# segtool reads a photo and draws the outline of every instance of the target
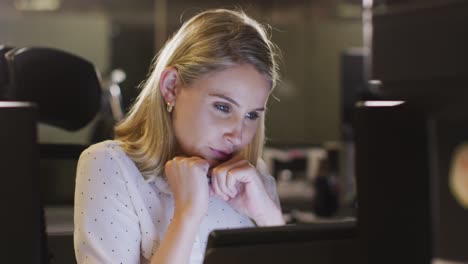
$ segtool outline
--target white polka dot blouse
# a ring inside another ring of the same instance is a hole
[[[158,249],[159,244],[162,240],[173,215],[174,207],[173,195],[167,182],[163,177],[154,175],[148,178],[144,178],[134,163],[121,148],[118,141],[109,140],[91,146],[81,154],[78,164],[76,179],[74,217],[74,245],[77,263],[109,263],[125,264],[148,263]],[[208,235],[213,229],[220,229],[246,227],[251,227],[255,224],[247,217],[234,210],[225,202],[215,197],[210,197],[208,212],[202,222],[191,252],[190,263],[202,264]],[[263,160],[257,166],[269,195],[279,206],[279,202],[274,178],[269,175]]]

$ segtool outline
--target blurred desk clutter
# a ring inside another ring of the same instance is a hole
[[[340,144],[335,142],[326,142],[323,146],[284,148],[274,147],[267,147],[264,152],[264,160],[275,178],[277,182],[277,188],[283,211],[287,220],[291,222],[300,222],[305,219],[307,223],[312,219],[328,218],[354,216],[354,198],[348,198],[355,192],[353,186],[347,183],[352,180],[348,178],[354,174],[340,170],[344,153]],[[308,215],[310,214],[315,217],[296,217],[300,215]]]

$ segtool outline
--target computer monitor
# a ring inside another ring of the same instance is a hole
[[[291,225],[271,227],[264,227],[218,230],[212,231],[209,236],[205,256],[204,264],[210,264],[221,263],[225,264],[244,263],[250,263],[254,264],[263,263],[275,264],[284,263],[317,263],[326,264],[349,263],[360,263],[358,259],[357,242],[356,221],[348,221],[297,225]]]
[[[355,112],[354,123],[355,133],[359,236],[362,240],[363,251],[368,251],[366,263],[430,263],[435,260],[468,263],[468,253],[466,247],[468,240],[468,207],[460,203],[450,189],[451,167],[457,149],[468,141],[468,91],[467,86],[468,66],[468,0],[436,1],[388,1],[384,6],[376,5],[371,9],[365,9],[365,23],[367,46],[371,50],[369,58],[370,66],[369,79],[382,84],[375,90],[383,99],[403,101],[403,104],[391,106],[359,107]]]
[[[37,114],[35,105],[24,102],[8,102],[0,101],[0,173],[2,180],[0,195],[0,206],[2,210],[2,217],[0,217],[0,225],[2,229],[1,238],[3,242],[0,250],[2,263],[27,263],[40,264],[47,263],[47,257],[45,227],[43,212],[40,205],[38,170],[39,155],[37,145],[36,124]]]

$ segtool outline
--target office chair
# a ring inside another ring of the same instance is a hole
[[[5,99],[11,101],[28,101],[35,102],[38,108],[38,122],[72,132],[82,129],[93,121],[100,111],[101,103],[101,81],[94,65],[86,59],[58,49],[34,47],[10,49],[5,55],[8,68],[9,83],[5,92]],[[74,183],[77,162],[80,154],[88,146],[80,144],[63,144],[39,143],[39,150],[40,162],[39,175],[42,183],[41,187],[43,202],[46,206],[46,211],[55,216],[51,219],[61,218],[72,224],[69,216],[63,216],[64,209],[72,215]],[[67,263],[74,260],[72,232],[53,234],[49,231],[48,238],[49,251],[53,258],[52,263]],[[59,213],[50,210],[56,210],[56,204],[60,209]],[[47,223],[49,227],[51,223]]]
[[[10,101],[28,101],[35,102],[38,107],[38,121],[47,125],[73,132],[81,129],[91,122],[97,115],[100,109],[101,99],[101,85],[99,76],[93,64],[85,59],[75,55],[58,49],[34,47],[15,48],[8,51],[5,55],[8,67],[9,81],[4,98]],[[48,184],[43,187],[51,187],[44,191],[46,203],[73,204],[74,173],[76,162],[80,154],[88,146],[81,144],[63,144],[41,143],[39,147],[41,160],[41,173]],[[62,166],[56,166],[57,160],[61,160]],[[63,166],[67,162],[64,160],[73,161],[72,163],[68,162],[67,167]],[[61,174],[73,174],[66,177]],[[56,186],[48,185],[55,182]]]

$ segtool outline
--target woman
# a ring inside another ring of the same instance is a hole
[[[202,263],[208,234],[213,229],[276,225],[284,224],[273,178],[269,175],[263,162],[259,160],[264,141],[264,113],[268,97],[277,80],[277,63],[273,45],[260,25],[243,13],[222,9],[203,12],[186,22],[161,51],[155,63],[154,68],[129,114],[115,129],[116,139],[96,144],[82,153],[78,164],[75,197],[75,252],[79,263]]]

